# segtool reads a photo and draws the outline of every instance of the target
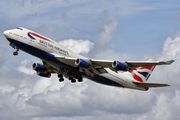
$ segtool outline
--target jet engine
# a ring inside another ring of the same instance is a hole
[[[84,60],[80,59],[78,59],[75,61],[75,65],[82,68],[86,68],[86,69],[90,68],[90,64]]]
[[[51,73],[48,72],[46,73],[37,72],[37,76],[38,75],[42,77],[45,77],[50,78],[51,77]]]
[[[46,68],[42,65],[38,63],[34,63],[33,66],[32,66],[35,71],[42,73],[46,73],[47,72]]]
[[[114,61],[112,64],[112,66],[113,68],[118,70],[127,71],[128,67],[122,63],[118,61]]]

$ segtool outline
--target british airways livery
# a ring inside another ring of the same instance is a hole
[[[119,87],[134,89],[147,91],[151,87],[158,87],[169,86],[168,84],[152,83],[146,83],[149,77],[153,71],[156,65],[169,65],[174,62],[174,60],[166,61],[155,61],[151,60],[145,61],[119,61],[103,60],[99,60],[87,58],[78,54],[77,54],[56,42],[44,36],[32,31],[25,28],[19,27],[20,28],[4,31],[4,35],[9,42],[12,47],[17,50],[13,54],[18,56],[18,51],[21,50],[41,59],[43,63],[35,63],[32,65],[33,69],[37,72],[37,75],[48,78],[52,76],[50,75],[56,73],[60,82],[64,81],[64,77],[68,78],[74,84],[76,81],[81,82],[83,81],[83,78],[87,78],[91,80],[101,84]],[[124,72],[117,72],[122,71]]]

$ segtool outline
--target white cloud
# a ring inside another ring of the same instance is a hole
[[[113,35],[116,31],[118,23],[118,22],[115,18],[109,17],[111,18],[108,18],[105,25],[101,28],[99,36],[101,37],[97,40],[95,42],[93,51],[95,52],[99,52],[103,49],[111,42]]]
[[[125,61],[133,59],[132,58],[132,56],[127,54],[126,53],[122,54],[119,52],[109,49],[102,51],[94,55],[96,59],[99,59],[112,60]]]
[[[158,97],[156,104],[156,105],[153,109],[151,113],[149,118],[147,119],[152,120],[150,119],[158,120],[163,118],[164,120],[175,119],[175,120],[179,119],[180,115],[179,116],[180,106],[179,101],[180,97],[180,93],[179,93],[180,91],[179,90],[177,91],[176,89],[175,94],[175,96],[171,96],[171,95],[165,93],[161,93]]]
[[[26,74],[33,75],[35,72],[32,68],[33,61],[30,61],[27,59],[21,62],[21,67],[20,65],[17,69],[21,72]],[[31,66],[31,67],[30,68],[30,66]]]
[[[68,39],[66,40],[60,41],[59,43],[66,47],[74,52],[79,53],[87,53],[92,49],[94,44],[88,40],[78,40]]]
[[[180,51],[180,48],[177,46],[180,46],[180,37],[178,36],[177,38],[176,36],[174,40],[171,39],[173,38],[168,37],[165,41],[164,43],[163,50],[162,54],[166,56],[167,57],[179,58],[179,55],[178,55]]]
[[[160,60],[170,60],[172,59],[176,61],[169,66],[160,66],[155,69],[156,71],[156,72],[152,74],[154,74],[154,78],[152,79],[158,78],[158,80],[164,81],[172,85],[172,87],[174,87],[178,88],[179,84],[180,86],[180,81],[178,79],[180,76],[179,77],[180,68],[179,70],[180,66],[180,47],[179,49],[180,41],[180,37],[178,36],[174,38],[174,41],[173,39],[169,37],[165,40],[162,53],[163,54],[155,56],[154,60],[155,59]]]
[[[0,90],[4,95],[4,93],[8,93],[14,90],[15,88],[11,86],[0,86]]]
[[[32,90],[32,95],[38,94],[42,93],[45,94],[49,91],[59,91],[64,85],[64,83],[59,84],[61,83],[59,83],[57,75],[52,75],[51,78],[51,80],[47,78],[43,78],[43,77],[34,84]]]

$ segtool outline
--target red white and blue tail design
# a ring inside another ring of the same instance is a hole
[[[136,67],[136,70],[132,70],[130,71],[134,79],[139,82],[146,82],[151,74],[155,67],[156,66],[144,66],[142,67]]]

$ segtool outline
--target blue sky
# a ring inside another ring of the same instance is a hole
[[[179,104],[180,96],[180,83],[179,79],[180,67],[180,14],[180,1],[176,0],[172,1],[166,0],[101,0],[46,0],[1,0],[0,9],[0,30],[2,34],[0,34],[1,41],[0,50],[0,119],[10,119],[45,120],[57,120],[61,119],[70,120],[70,119],[77,120],[92,120],[96,119],[100,120],[119,119],[132,120],[136,119],[143,120],[157,120],[162,119],[167,120],[172,119],[176,120],[180,118],[179,114],[180,108]],[[38,77],[31,67],[34,62],[41,62],[40,60],[21,51],[17,57],[13,56],[14,49],[10,47],[8,42],[2,33],[6,30],[16,28],[20,26],[27,28],[50,38],[62,44],[70,49],[88,57],[100,59],[123,60],[147,60],[151,58],[157,60],[167,60],[174,59],[176,62],[169,66],[157,66],[148,82],[166,83],[171,85],[171,87],[158,88],[154,89],[153,88],[146,92],[139,91],[106,86],[98,84],[86,79],[81,83],[72,84],[67,79],[63,83],[59,83],[56,75],[52,75],[50,79]]]
[[[37,31],[40,30],[41,33],[49,37],[58,41],[66,39],[87,39],[93,42],[99,39],[99,32],[101,31],[102,27],[107,21],[110,18],[114,18],[118,23],[115,31],[112,37],[112,39],[106,47],[105,49],[109,48],[124,53],[132,54],[135,59],[142,59],[144,56],[144,54],[149,54],[153,55],[161,52],[164,40],[168,37],[175,37],[176,34],[178,34],[180,25],[177,23],[180,21],[180,17],[178,16],[179,10],[179,2],[177,1],[169,2],[171,1],[143,1],[139,0],[135,1],[127,0],[129,1],[120,1],[116,0],[108,1],[104,0],[96,2],[87,0],[88,1],[65,1],[61,2],[55,1],[50,2],[36,1],[22,1],[3,1],[1,6],[5,6],[5,4],[9,4],[9,7],[3,7],[1,11],[2,15],[1,16],[2,22],[1,29],[4,30],[21,26]]]

